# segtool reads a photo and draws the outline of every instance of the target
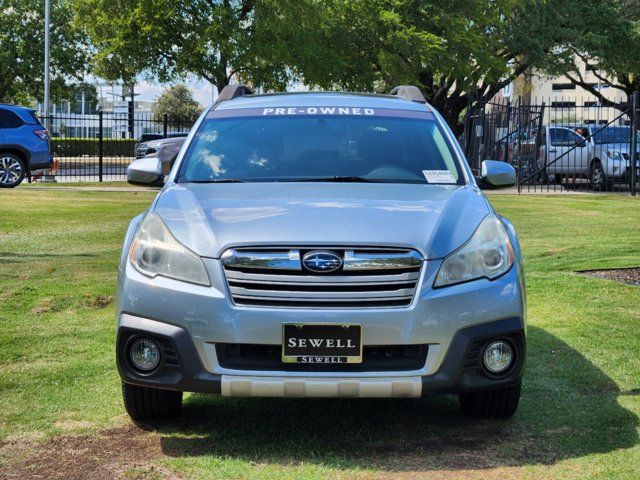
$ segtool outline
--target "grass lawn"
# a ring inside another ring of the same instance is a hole
[[[183,417],[166,425],[142,428],[132,427],[121,406],[119,381],[114,362],[114,295],[119,248],[129,219],[147,207],[155,192],[116,192],[19,189],[0,193],[0,479],[16,474],[71,478],[321,478],[640,478],[640,288],[575,274],[577,270],[640,265],[640,200],[623,196],[497,195],[490,198],[499,211],[514,222],[521,238],[527,267],[529,328],[528,364],[520,410],[510,421],[474,421],[459,415],[456,396],[443,396],[412,400],[227,399],[202,395],[187,395]]]

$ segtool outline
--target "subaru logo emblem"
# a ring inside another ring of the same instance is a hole
[[[305,254],[302,259],[302,263],[305,268],[310,271],[320,273],[328,273],[336,271],[342,266],[343,262],[340,256],[332,252],[326,251],[312,251]]]

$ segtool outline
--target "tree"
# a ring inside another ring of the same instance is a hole
[[[528,0],[526,6],[522,11],[523,24],[530,28],[518,32],[517,39],[535,67],[551,75],[564,75],[572,82],[594,95],[602,105],[626,109],[626,102],[618,104],[608,99],[593,82],[586,79],[577,59],[598,68],[592,71],[599,81],[623,92],[628,96],[640,89],[640,0],[616,0],[604,2],[596,0],[583,0],[578,3],[561,0],[550,1],[538,0]]]
[[[486,101],[528,68],[529,62],[514,40],[511,27],[518,17],[521,2],[510,0],[484,0],[473,2],[458,0],[449,2],[414,0],[364,0],[357,2],[346,0],[324,1],[326,8],[319,31],[326,37],[313,43],[325,46],[326,58],[338,58],[338,61],[312,63],[303,61],[294,61],[307,83],[316,84],[325,88],[336,85],[342,88],[371,89],[386,93],[397,84],[414,84],[422,90],[430,103],[438,109],[453,128],[459,130],[461,115],[471,101]]]
[[[265,89],[280,90],[293,80],[302,80],[310,86],[386,91],[395,84],[410,83],[418,85],[437,108],[444,112],[450,124],[455,125],[470,99],[487,100],[527,68],[526,63],[512,43],[508,26],[521,0],[484,0],[473,2],[458,0],[448,2],[413,0],[264,0],[185,0],[181,2],[166,0],[75,0],[79,19],[92,24],[89,32],[98,52],[95,58],[103,72],[114,60],[127,59],[125,63],[165,81],[191,73],[208,80],[220,89],[234,77]]]
[[[169,0],[75,0],[77,24],[85,25],[96,49],[94,60],[97,73],[109,80],[131,79],[140,74],[163,81],[171,81],[190,74],[206,79],[220,90],[234,77],[251,82],[254,86],[277,90],[285,88],[294,73],[286,62],[288,57],[282,49],[283,42],[278,38],[278,29],[288,30],[315,3],[309,0],[264,0],[257,2],[250,0],[187,0],[180,2]]]
[[[198,116],[202,110],[198,102],[194,99],[191,91],[183,84],[177,84],[165,90],[155,103],[152,110],[156,119],[161,120],[167,113],[169,120],[177,120],[192,119]]]
[[[20,103],[33,103],[34,100],[43,98],[44,84],[44,0],[2,0],[0,8],[0,101]],[[51,96],[54,101],[64,96],[67,83],[84,77],[87,65],[87,54],[86,39],[82,31],[71,24],[69,20],[73,15],[68,0],[51,0]]]

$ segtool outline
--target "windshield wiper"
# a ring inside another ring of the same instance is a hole
[[[246,183],[246,180],[238,179],[204,179],[200,180],[188,180],[184,183]]]
[[[301,182],[351,182],[374,183],[383,183],[387,180],[376,179],[372,179],[364,177],[358,176],[331,176],[329,177],[319,177],[303,178],[286,180],[284,181]]]

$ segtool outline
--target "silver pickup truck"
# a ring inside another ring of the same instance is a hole
[[[545,175],[548,182],[561,183],[563,179],[568,177],[579,178],[587,178],[596,188],[603,188],[613,183],[626,183],[630,174],[630,148],[631,132],[629,126],[607,126],[603,128],[592,128],[594,134],[588,135],[589,127],[582,127],[585,137],[577,133],[575,127],[557,126],[546,126],[543,131],[542,148],[542,154],[539,161],[542,166],[546,166]]]

